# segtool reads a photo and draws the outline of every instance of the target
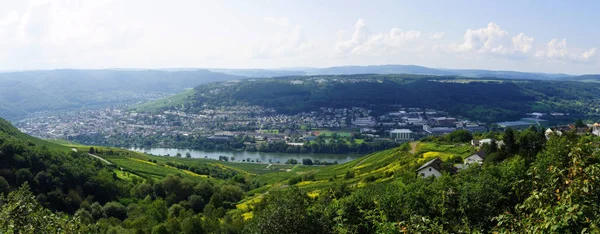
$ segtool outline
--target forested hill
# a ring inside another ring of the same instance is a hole
[[[147,101],[159,95],[175,94],[198,85],[210,82],[231,80],[242,78],[238,76],[202,70],[178,71],[143,70],[43,70],[39,71],[13,72],[0,73],[0,118],[15,119],[37,111],[60,111],[91,107],[112,106],[120,104],[132,104],[138,101]]]
[[[433,108],[450,112],[451,114],[488,122],[518,119],[526,113],[535,111],[544,112],[569,112],[571,118],[596,119],[599,115],[597,108],[600,102],[600,84],[558,81],[481,79],[409,75],[346,75],[340,76],[285,77],[273,79],[245,80],[202,85],[195,88],[196,93],[181,101],[179,106],[190,111],[201,108],[205,105],[257,105],[276,109],[279,113],[290,114],[313,110],[323,107],[341,108],[360,107],[367,107],[377,114],[397,110],[396,106],[391,109],[390,105],[400,105],[407,107]]]

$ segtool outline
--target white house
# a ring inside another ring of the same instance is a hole
[[[426,177],[433,176],[437,178],[438,177],[442,175],[441,171],[441,167],[442,161],[438,158],[436,158],[422,165],[417,171],[418,175],[419,175],[425,178]]]
[[[476,153],[472,155],[471,155],[464,159],[464,164],[468,165],[469,164],[477,163],[479,164],[483,163],[483,162],[485,158],[485,153],[484,151],[480,151]]]
[[[472,140],[471,139],[471,144],[474,146],[482,146],[484,144],[491,144],[492,140],[493,139],[489,139],[485,138],[487,139],[474,140],[476,139]]]
[[[592,127],[592,134],[598,136],[600,136],[600,124],[596,123],[594,123]]]

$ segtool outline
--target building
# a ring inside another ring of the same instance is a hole
[[[595,122],[592,126],[592,134],[598,136],[600,136],[600,124],[596,123]]]
[[[482,164],[485,159],[486,156],[484,151],[478,151],[478,152],[472,155],[471,155],[464,159],[464,164],[467,165],[476,163],[478,164]]]
[[[454,126],[457,120],[456,118],[444,117],[437,117],[431,119],[434,125],[438,126],[449,127]]]
[[[432,127],[428,125],[423,125],[423,130],[428,134],[426,135],[435,136],[439,136],[447,134],[452,132],[456,130],[455,128],[447,127]]]
[[[510,127],[514,129],[524,129],[537,124],[535,124],[535,123],[523,121],[506,121],[504,122],[500,122],[496,123],[499,127],[503,128],[507,128]]]
[[[367,117],[365,118],[356,118],[356,119],[352,121],[352,123],[354,126],[363,127],[371,127],[375,126],[376,122],[372,117]]]
[[[486,127],[474,124],[468,124],[464,126],[464,129],[470,132],[476,133],[475,132],[483,133],[488,131]]]
[[[492,140],[493,139],[482,139],[478,140],[475,139],[471,140],[471,145],[474,146],[478,147],[483,145],[484,144],[491,144]]]
[[[414,140],[413,133],[411,130],[407,129],[395,129],[390,131],[390,138],[394,139],[398,142],[399,141],[410,141]]]
[[[424,164],[419,168],[417,170],[417,174],[423,177],[424,178],[431,176],[438,177],[442,175],[441,171],[442,167],[441,168],[442,161],[438,158],[434,158],[436,159],[431,160]]]

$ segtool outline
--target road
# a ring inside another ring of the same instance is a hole
[[[88,153],[88,155],[89,155],[96,158],[100,160],[108,165],[112,165],[112,163],[108,161],[107,160],[100,157],[96,155]],[[76,148],[70,148],[73,150],[71,151],[78,152],[78,149]]]

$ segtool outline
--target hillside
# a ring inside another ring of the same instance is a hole
[[[346,164],[318,169],[298,169],[290,172],[261,175],[257,179],[274,185],[251,191],[257,194],[237,206],[250,221],[245,230],[275,229],[272,233],[285,232],[289,225],[297,224],[303,227],[303,233],[319,232],[374,233],[444,233],[476,232],[481,233],[519,233],[532,231],[560,233],[568,231],[597,230],[595,218],[599,215],[595,210],[597,186],[598,166],[598,156],[592,153],[597,147],[597,138],[577,136],[569,132],[569,136],[553,137],[548,142],[538,130],[531,129],[521,132],[507,132],[503,137],[506,144],[501,150],[486,146],[481,149],[487,154],[482,165],[456,171],[449,169],[476,150],[470,146],[450,145],[436,139],[432,142],[421,142],[373,154]],[[417,168],[432,158],[441,158],[443,175],[426,179],[415,177]]]
[[[504,134],[492,133],[475,137],[492,137],[505,142],[501,149],[486,144],[479,150],[467,143],[448,142],[445,137],[429,137],[427,141],[407,143],[398,148],[378,152],[341,165],[321,166],[240,163],[224,162],[215,160],[152,156],[111,147],[91,147],[62,142],[78,151],[66,153],[23,140],[23,135],[3,120],[0,124],[0,193],[9,193],[8,199],[0,199],[0,213],[8,215],[0,223],[0,229],[22,233],[24,229],[38,233],[59,228],[71,232],[98,233],[196,233],[200,231],[210,233],[393,233],[522,232],[529,230],[557,233],[586,230],[596,231],[599,214],[596,207],[600,185],[598,170],[597,137],[581,136],[568,132],[547,141],[540,129],[533,128],[520,132],[508,129]],[[441,160],[437,169],[442,173],[437,177],[422,178],[416,174],[419,167],[436,158]],[[485,152],[482,165],[476,164],[461,170],[452,169],[478,150]],[[108,160],[108,165],[90,156],[87,151]]]
[[[571,81],[575,81],[593,83],[600,83],[600,75],[595,75],[591,74],[593,75],[583,75],[579,76],[565,77],[561,78],[561,80]]]
[[[0,73],[0,117],[12,119],[23,117],[30,113],[40,111],[62,111],[75,109],[144,102],[171,94],[175,94],[204,83],[239,79],[239,76],[230,75],[202,70],[179,71],[141,70],[43,70],[36,71]]]
[[[453,115],[461,116],[490,123],[521,118],[524,114],[536,111],[543,112],[560,112],[569,113],[571,118],[580,118],[594,120],[600,116],[597,110],[597,104],[600,100],[600,85],[576,82],[556,81],[522,81],[491,79],[471,79],[455,77],[418,76],[416,75],[349,75],[339,76],[287,77],[273,79],[247,80],[203,85],[196,87],[194,97],[183,100],[176,105],[179,109],[192,112],[205,106],[255,105],[276,109],[278,113],[291,114],[316,110],[322,107],[340,108],[365,107],[375,111],[375,115],[391,110],[389,105],[401,105],[405,107],[431,108],[446,111]]]

